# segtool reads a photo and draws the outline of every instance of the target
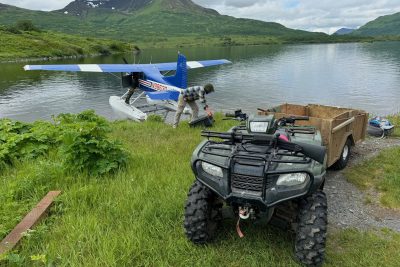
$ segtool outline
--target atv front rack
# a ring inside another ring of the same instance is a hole
[[[324,162],[326,153],[326,148],[322,146],[299,142],[288,142],[283,140],[279,138],[280,134],[278,133],[273,135],[267,134],[242,134],[244,133],[233,131],[229,132],[202,131],[201,135],[208,138],[218,138],[224,140],[223,144],[227,142],[232,145],[237,144],[246,144],[251,143],[251,144],[267,146],[274,149],[281,149],[293,152],[296,154],[300,153],[322,164]]]

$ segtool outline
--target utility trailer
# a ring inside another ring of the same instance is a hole
[[[349,158],[351,147],[365,139],[368,121],[368,113],[362,110],[329,106],[311,104],[305,105],[299,105],[286,103],[267,110],[262,109],[258,109],[258,115],[273,115],[278,119],[283,117],[298,116],[306,116],[310,119],[306,121],[298,121],[296,125],[303,126],[313,126],[321,132],[323,143],[327,148],[327,167],[332,167],[335,169],[343,169],[347,164]]]

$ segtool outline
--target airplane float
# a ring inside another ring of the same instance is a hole
[[[97,64],[53,65],[27,65],[23,67],[27,71],[39,70],[52,71],[83,72],[126,73],[122,77],[122,87],[131,87],[133,77],[139,76],[139,88],[142,92],[129,103],[131,104],[126,104],[124,100],[128,92],[121,96],[110,96],[109,102],[113,110],[121,116],[137,121],[145,121],[149,112],[160,110],[158,108],[146,111],[140,109],[151,106],[158,107],[167,111],[176,111],[178,98],[181,91],[187,89],[187,70],[190,69],[214,66],[231,63],[230,61],[224,59],[200,61],[191,61],[187,62],[186,57],[182,54],[178,54],[178,58],[177,62],[168,63],[146,64]],[[148,105],[139,107],[135,106],[135,103],[142,98],[146,99]],[[165,76],[161,72],[169,72],[176,71],[175,75]],[[189,109],[185,109],[184,113],[189,113]]]

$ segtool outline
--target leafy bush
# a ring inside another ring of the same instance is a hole
[[[111,53],[111,52],[107,47],[100,45],[95,45],[93,48],[95,51],[102,55],[110,55]]]
[[[122,43],[113,43],[108,47],[112,50],[115,51],[124,51],[124,48]]]
[[[90,110],[77,114],[61,114],[53,119],[55,123],[39,121],[30,124],[6,119],[0,120],[0,170],[4,168],[8,165],[12,165],[16,160],[33,159],[47,154],[51,149],[55,149],[62,159],[65,170],[69,172],[80,171],[84,171],[94,175],[98,175],[108,173],[116,170],[125,165],[127,159],[127,155],[118,142],[108,140],[107,133],[111,130],[107,121]]]
[[[5,167],[7,164],[11,164],[15,161],[23,158],[30,159],[46,154],[51,146],[55,144],[56,130],[51,123],[39,121],[33,124],[30,124],[4,119],[0,121],[0,169]]]
[[[5,30],[10,33],[15,34],[21,34],[21,31],[19,30],[14,26],[10,26],[5,29]]]
[[[10,33],[17,34],[21,34],[23,30],[24,31],[33,31],[40,32],[40,29],[35,26],[32,21],[28,20],[24,20],[20,21],[17,21],[15,25],[11,25],[6,27],[5,30],[6,31]]]
[[[118,142],[107,140],[107,134],[110,130],[108,123],[104,118],[98,116],[91,110],[76,114],[61,114],[54,120],[60,124],[63,133],[61,137],[62,141],[61,151],[65,158],[64,160],[65,166],[68,171],[88,171],[95,175],[104,174],[116,170],[121,166],[125,164],[127,160],[127,156]]]
[[[84,48],[78,47],[73,47],[73,48],[79,55],[83,55],[85,53],[83,49]]]
[[[28,20],[23,20],[21,21],[17,21],[15,25],[15,28],[22,31],[40,31],[33,23],[32,21]]]

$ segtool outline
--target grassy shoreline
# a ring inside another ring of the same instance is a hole
[[[193,246],[185,237],[182,226],[183,210],[187,192],[194,179],[189,164],[192,151],[202,139],[199,129],[194,129],[183,123],[176,129],[155,119],[141,123],[126,121],[107,122],[112,129],[107,138],[120,141],[129,155],[129,164],[115,173],[97,176],[86,172],[65,172],[63,166],[64,157],[53,150],[34,159],[23,159],[14,161],[0,173],[0,239],[50,190],[58,189],[64,191],[52,209],[51,215],[26,236],[17,250],[4,257],[3,263],[10,266],[45,265],[68,266],[257,266],[267,264],[273,266],[299,266],[292,258],[292,235],[271,226],[247,224],[242,227],[246,235],[244,239],[237,238],[234,220],[225,220],[223,229],[215,242],[207,246]],[[385,230],[375,230],[364,232],[350,229],[344,230],[329,227],[326,262],[326,266],[395,266],[400,260],[400,234]],[[221,115],[217,115],[214,130],[226,130],[237,123],[232,121],[223,121]]]
[[[0,62],[13,61],[33,60],[35,59],[40,60],[47,59],[71,57],[82,57],[92,55],[104,55],[118,53],[122,53],[131,50],[131,45],[120,41],[84,37],[59,33],[48,31],[19,31],[19,33],[12,33],[0,26],[0,43],[2,44],[0,48]]]
[[[253,35],[238,35],[215,37],[217,36],[207,36],[201,37],[197,36],[175,37],[153,37],[139,38],[134,43],[118,40],[102,39],[91,37],[86,37],[49,31],[18,31],[18,33],[13,33],[4,26],[0,26],[0,43],[4,44],[0,48],[0,63],[11,62],[30,61],[55,59],[88,57],[98,55],[103,55],[123,53],[132,51],[134,47],[147,48],[171,48],[194,47],[219,46],[231,46],[293,44],[313,44],[336,43],[363,42],[386,41],[399,41],[400,37],[364,37],[342,36],[327,36],[323,38],[303,38],[283,37],[279,38],[271,36]]]

